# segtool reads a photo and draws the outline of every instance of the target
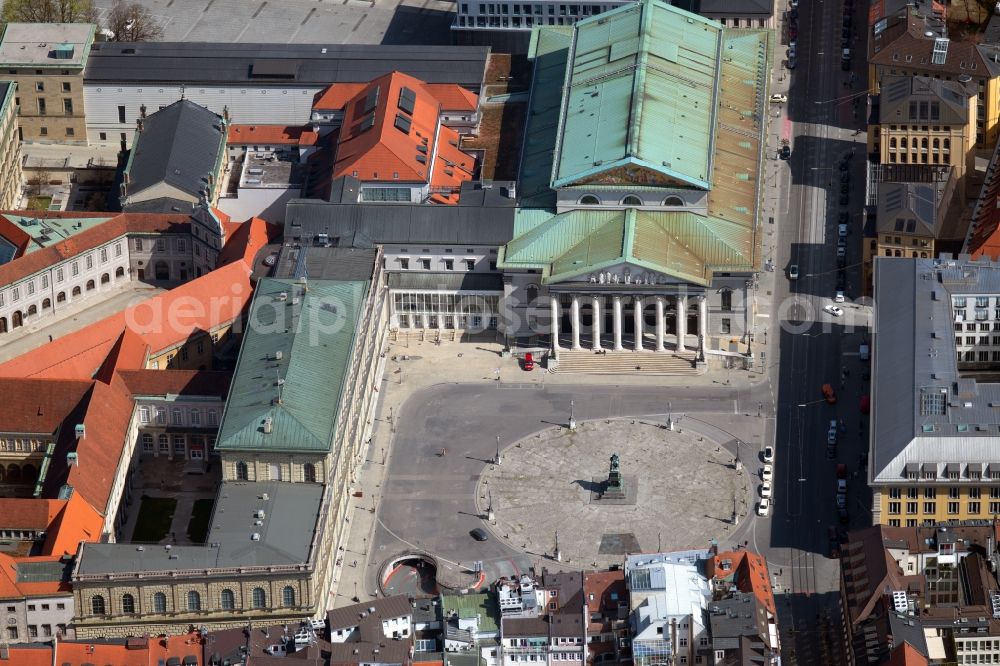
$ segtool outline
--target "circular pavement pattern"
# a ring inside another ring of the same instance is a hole
[[[579,567],[604,566],[622,562],[625,553],[707,547],[713,537],[722,541],[731,529],[734,496],[738,496],[740,515],[748,509],[742,503],[746,474],[735,470],[732,456],[716,443],[694,432],[668,431],[659,424],[637,419],[582,422],[574,432],[562,427],[549,428],[503,449],[500,466],[488,464],[478,484],[478,501],[484,517],[492,501],[494,520],[489,526],[495,537],[536,557],[553,558],[557,532],[561,562]],[[610,456],[617,452],[625,487],[625,498],[599,499],[610,468]]]

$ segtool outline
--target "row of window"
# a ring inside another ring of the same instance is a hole
[[[172,407],[170,411],[170,425],[182,426],[187,425],[202,427],[202,410],[195,408]],[[152,407],[144,405],[139,407],[139,419],[141,424],[151,424],[154,420],[157,425],[167,425],[167,409],[162,407]],[[218,426],[218,411],[214,409],[204,409],[205,426]]]
[[[49,273],[43,273],[38,278],[37,284],[34,277],[19,283],[8,292],[10,302],[18,302],[23,295],[30,296],[34,294],[38,285],[43,290],[49,288]],[[72,277],[79,276],[81,269],[80,260],[75,260],[68,265]],[[95,264],[95,257],[92,253],[83,258],[84,270],[92,270]],[[101,264],[106,264],[109,260],[109,247],[102,247],[99,253],[99,260]],[[65,267],[61,266],[56,269],[55,283],[62,283],[65,279]],[[121,257],[123,252],[121,242],[114,244],[114,257]],[[5,304],[5,293],[0,291],[0,308]],[[108,281],[102,279],[102,283]]]
[[[905,251],[897,249],[893,250],[886,249],[883,254],[887,257],[901,257],[905,256]],[[928,252],[924,251],[911,251],[911,257],[914,258],[920,257],[921,258],[928,258]]]
[[[188,451],[188,436],[177,434],[172,435],[160,434],[155,437],[152,433],[141,433],[141,440],[142,452],[146,454],[154,454],[186,458]],[[191,459],[202,460],[205,456],[205,441],[201,436],[191,437]],[[215,436],[208,436],[208,452],[212,453],[216,441]],[[157,446],[154,448],[154,441]]]
[[[428,258],[420,258],[415,260],[414,267],[423,270],[432,270],[432,259]],[[449,258],[439,259],[439,268],[448,271],[455,271],[455,260]],[[460,265],[466,271],[475,271],[476,259],[462,259]],[[398,257],[397,260],[400,270],[409,270],[411,267],[411,258]],[[490,262],[490,271],[496,271],[496,262]],[[387,268],[387,259],[383,257],[383,268]]]
[[[37,472],[35,466],[31,464],[18,465],[12,463],[5,467],[0,463],[0,483],[8,482],[9,483],[34,483],[37,479]]]
[[[888,244],[903,245],[903,238],[896,236],[895,237],[886,235],[882,243]],[[911,246],[929,246],[929,241],[922,238],[909,238]],[[915,222],[911,219],[907,224],[906,232],[911,233],[915,231]],[[899,226],[902,222],[900,219],[897,223],[896,231],[903,231]]]
[[[207,607],[203,608],[201,593],[192,589],[186,593],[186,610],[190,612],[205,610],[236,610],[236,595],[232,589],[223,589],[220,594],[217,608]],[[106,616],[110,614],[108,605],[103,595],[95,595],[91,601],[91,613],[95,616]],[[119,614],[130,615],[137,614],[136,600],[132,594],[126,593],[121,596]],[[251,608],[256,609],[268,609],[265,589],[257,587],[252,590],[251,597]],[[152,603],[153,607],[151,612],[159,614],[168,612],[168,600],[166,594],[162,592],[156,592],[153,596]],[[282,607],[289,608],[296,606],[296,596],[295,589],[289,585],[282,589],[281,600]]]
[[[13,312],[10,319],[10,328],[17,328],[23,325],[25,319],[38,314],[38,306],[32,303],[24,311],[18,310]],[[0,333],[6,333],[8,329],[8,320],[5,316],[0,318]],[[43,298],[40,309],[44,311],[52,307],[52,302],[50,298]],[[67,299],[66,291],[59,291],[56,296],[56,303],[64,303]],[[72,288],[71,293],[72,297],[80,296],[84,290],[78,285]],[[87,280],[86,289],[89,293],[96,288],[95,279]],[[99,280],[102,285],[111,282],[110,273],[104,273]],[[125,268],[117,267],[115,274],[115,280],[125,276]]]
[[[249,481],[249,466],[247,462],[243,461],[238,461],[235,466],[235,472],[236,480],[241,481]],[[304,481],[310,483],[315,483],[317,479],[315,466],[311,463],[305,463],[302,468]],[[278,481],[282,480],[281,467],[279,464],[270,464],[268,467],[270,480],[274,481]]]
[[[634,195],[628,195],[617,201],[618,205],[634,207],[644,206],[643,200]],[[588,194],[581,197],[578,201],[578,205],[600,205],[604,203],[598,196],[592,194]],[[673,195],[665,198],[661,203],[662,206],[684,206],[683,198]]]
[[[927,137],[920,138],[919,147],[923,149],[931,148],[938,151],[942,146],[945,151],[950,151],[950,138],[944,138],[942,141],[934,137],[930,143]],[[916,137],[913,138],[912,145],[908,145],[908,141],[907,137],[900,137],[898,143],[898,147],[902,149],[910,148],[914,149],[918,148],[918,142]],[[897,137],[890,137],[889,142],[889,146],[890,150],[897,148]]]
[[[906,489],[906,495],[907,499],[917,499],[921,496],[925,499],[936,499],[938,488],[933,487],[921,488],[911,486]],[[980,499],[983,494],[983,488],[977,487],[964,488],[969,499]],[[903,495],[903,489],[899,487],[890,487],[887,492],[890,499],[901,499]],[[948,488],[948,499],[960,499],[961,495],[962,487],[953,486]],[[990,499],[995,499],[1000,500],[1000,487],[989,487],[987,488]]]
[[[28,625],[28,638],[37,638],[41,637],[48,638],[53,636],[51,624],[43,624],[39,625]],[[15,626],[8,626],[6,629],[6,636],[8,640],[15,641],[20,639],[18,628]],[[56,624],[56,630],[59,635],[66,635],[67,626],[64,624]]]
[[[966,310],[957,310],[953,313],[956,321],[963,321],[974,318],[977,321],[985,321],[990,319],[988,309],[984,308],[975,308],[971,316]],[[995,309],[993,319],[1000,319],[1000,309]]]
[[[0,451],[21,452],[44,452],[48,443],[38,440],[30,439],[0,439]]]
[[[977,338],[974,336],[965,336],[964,338],[960,336],[956,336],[956,345],[961,346],[965,345],[968,346],[976,345],[983,346],[1000,346],[1000,336],[992,336],[992,340],[989,336],[981,336]]]
[[[919,163],[926,164],[947,164],[950,162],[946,159],[942,161],[940,153],[930,153],[931,159],[928,161],[928,153],[920,153],[919,161],[915,153],[912,160],[908,158],[908,153],[903,153],[889,152],[889,163],[911,163],[915,164]]]
[[[961,354],[960,360],[963,362],[1000,362],[1000,352],[996,351],[991,352],[983,351],[966,351]]]
[[[67,137],[75,137],[75,128],[68,126],[64,128],[64,135]],[[49,136],[49,128],[46,126],[39,126],[39,135],[43,137]]]
[[[186,240],[183,238],[175,238],[172,243],[169,243],[170,239],[164,238],[159,238],[153,239],[137,237],[133,239],[133,245],[135,250],[141,252],[147,246],[150,250],[154,249],[158,252],[168,252],[168,246],[172,248],[174,252],[181,254],[186,254]]]
[[[966,512],[970,515],[977,515],[981,514],[982,503],[977,501],[966,502]],[[947,504],[947,513],[951,515],[956,515],[960,514],[961,503],[957,501],[949,501]],[[927,514],[936,514],[937,510],[937,503],[932,501],[927,502],[923,502],[922,513]],[[901,514],[901,502],[890,501],[888,504],[888,513],[891,515],[897,515]],[[906,502],[906,514],[913,515],[919,514],[919,502]],[[989,515],[1000,514],[1000,502],[989,502]]]
[[[1000,298],[985,296],[978,296],[974,297],[953,297],[952,302],[953,307],[957,309],[963,309],[967,307],[970,301],[973,301],[976,308],[989,308],[992,300],[995,307],[1000,308]]]
[[[36,92],[43,92],[47,89],[45,87],[46,81],[44,80],[34,80],[34,88]],[[68,81],[61,81],[61,92],[72,92],[72,84]],[[17,70],[13,69],[7,71],[10,74],[17,74]],[[62,70],[62,75],[69,75],[69,70]],[[40,70],[36,70],[36,74],[41,75],[44,73]]]
[[[47,100],[42,97],[36,98],[37,110],[38,115],[48,115]],[[73,116],[73,104],[72,99],[66,97],[63,101],[63,112],[65,116]],[[20,98],[15,98],[15,102],[20,108]]]

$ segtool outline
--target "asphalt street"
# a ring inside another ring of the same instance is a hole
[[[797,67],[786,75],[789,102],[780,130],[790,142],[792,157],[778,169],[780,243],[776,261],[779,267],[799,266],[799,280],[777,280],[774,293],[775,315],[782,324],[776,392],[776,458],[775,509],[769,521],[755,522],[752,543],[767,556],[772,573],[778,573],[786,591],[778,596],[783,640],[783,661],[792,664],[846,664],[840,626],[839,561],[829,558],[829,529],[868,525],[870,499],[856,473],[867,441],[859,408],[867,366],[857,355],[858,345],[866,337],[870,311],[856,301],[860,297],[865,145],[854,133],[863,125],[866,110],[863,19],[857,11],[848,40],[853,56],[851,70],[841,69],[844,0],[804,2],[798,7]],[[822,311],[836,293],[839,266],[836,251],[839,221],[845,212],[849,221],[843,275],[846,284],[843,316],[835,317]],[[849,471],[848,521],[842,525],[836,504],[836,464],[846,464]],[[838,432],[836,456],[827,457],[827,430],[836,420]],[[820,390],[827,383],[837,392],[837,404],[828,404]],[[790,34],[783,31],[779,55],[787,50]]]

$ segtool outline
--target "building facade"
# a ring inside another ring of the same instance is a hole
[[[95,26],[91,24],[35,23],[7,23],[0,41],[0,68],[6,70],[5,75],[17,84],[17,95],[15,104],[19,109],[19,124],[23,140],[45,142],[87,144],[87,129],[83,90],[84,74],[95,33]]]
[[[17,208],[20,203],[23,177],[18,120],[18,106],[16,102],[17,83],[13,81],[0,81],[0,210],[9,210]]]

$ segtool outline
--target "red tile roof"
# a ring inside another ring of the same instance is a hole
[[[16,224],[8,219],[4,216],[0,214],[0,236],[10,242],[16,249],[12,259],[20,257],[25,251],[31,241],[31,237]]]
[[[263,247],[281,235],[282,229],[276,225],[272,225],[260,218],[255,217],[238,225],[233,226],[231,233],[227,231],[227,241],[218,258],[218,265],[223,266],[241,260],[251,267],[256,256]]]
[[[618,608],[619,602],[628,602],[628,592],[623,569],[612,571],[588,572],[584,574],[583,582],[585,603],[591,618],[600,610],[608,612],[608,617],[613,617]],[[588,626],[588,634],[599,634],[606,623],[602,620],[595,621],[590,619]],[[616,597],[612,600],[612,594]]]
[[[29,646],[19,645],[13,645],[8,648],[8,661],[11,665],[24,666],[52,666],[53,660],[53,649],[51,645],[33,644]]]
[[[237,261],[135,305],[0,365],[0,377],[18,377],[91,379],[102,366],[126,328],[137,334],[154,354],[181,343],[200,331],[209,331],[232,321],[240,314],[252,296],[251,271],[246,263]],[[118,369],[141,369],[133,356],[127,363],[118,363]]]
[[[331,85],[314,98],[313,107],[314,110],[342,110],[349,100],[366,88],[366,84],[360,83],[336,83]]]
[[[397,71],[374,80],[347,103],[333,169],[333,178],[353,176],[364,182],[429,183],[433,169],[435,182],[449,188],[470,178],[475,160],[457,149],[458,137],[454,131],[443,127],[435,146],[441,108],[439,102],[419,80]],[[413,92],[413,112],[409,113],[399,106],[403,87]],[[446,159],[456,164],[451,174],[445,174]],[[398,118],[410,124],[405,131],[396,126]],[[370,99],[376,99],[374,110],[367,108]],[[438,152],[437,162],[431,161]]]
[[[21,498],[0,498],[0,529],[36,530],[43,533],[64,508],[66,500],[52,500]]]
[[[18,378],[0,379],[0,390],[4,396],[0,403],[0,431],[16,433],[55,433],[67,415],[80,404],[88,392],[90,385],[88,381]]]
[[[229,126],[227,143],[233,145],[314,145],[319,135],[312,131],[306,126],[263,125],[234,125]]]
[[[170,394],[179,395],[216,396],[225,399],[232,379],[232,372],[170,369],[164,370],[144,370],[124,370],[119,373],[126,386],[132,395],[157,396]]]
[[[924,656],[908,642],[904,642],[903,644],[898,646],[893,650],[889,659],[886,663],[886,666],[927,666],[929,663],[928,659]]]
[[[46,562],[59,561],[59,557],[48,557],[38,556],[27,558],[16,558],[0,551],[0,597],[19,597],[40,596],[71,592],[70,584],[61,580],[25,583],[17,581],[17,566],[23,562]]]
[[[79,548],[80,542],[94,542],[100,539],[103,531],[104,519],[81,495],[74,493],[68,501],[61,501],[64,505],[63,509],[49,528],[43,550],[44,554],[53,556],[76,555]]]
[[[473,112],[478,108],[478,95],[457,84],[435,84],[425,83],[424,86],[439,102],[443,111],[456,111]]]
[[[9,284],[29,276],[57,263],[97,247],[127,233],[190,233],[189,215],[170,214],[121,213],[106,222],[85,230],[49,247],[41,248],[0,266],[0,284]],[[33,216],[42,218],[57,217],[105,217],[109,214],[64,213],[58,214],[30,212]],[[24,211],[0,211],[0,217],[5,213],[25,214]]]
[[[50,663],[79,665],[86,664],[113,664],[117,666],[149,666],[149,664],[164,663],[173,656],[182,661],[187,657],[195,657],[197,666],[203,664],[203,640],[198,632],[191,632],[185,635],[175,636],[130,638],[125,640],[104,641],[100,640],[83,641],[74,641],[60,640],[56,647],[57,653]]]
[[[732,577],[738,589],[742,592],[753,593],[759,603],[771,614],[776,614],[776,608],[770,579],[766,561],[764,557],[756,553],[742,550],[719,553],[715,556],[713,564],[714,568],[714,578],[727,578]],[[721,565],[722,560],[732,560],[732,568],[724,571]]]
[[[981,191],[974,210],[970,226],[969,236],[963,251],[977,259],[985,255],[995,261],[1000,259],[1000,148],[994,152],[986,173]]]

